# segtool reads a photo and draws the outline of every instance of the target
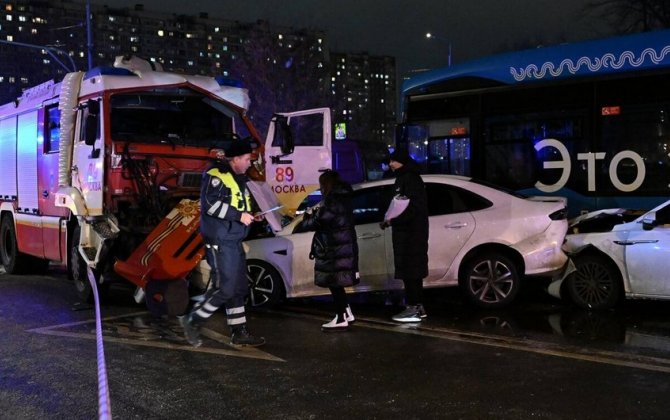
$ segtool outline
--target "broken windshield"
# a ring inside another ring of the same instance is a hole
[[[148,92],[114,94],[111,98],[111,137],[117,141],[127,141],[135,143],[168,144],[175,146],[195,146],[213,148],[225,148],[234,137],[234,111],[200,93],[185,89],[167,89]]]

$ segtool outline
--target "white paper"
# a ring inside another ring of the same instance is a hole
[[[277,197],[267,183],[256,181],[249,181],[246,185],[261,209],[264,213],[266,219],[274,231],[277,232],[282,229],[280,215],[275,211],[268,211],[271,210],[277,210],[282,207],[279,203]]]
[[[384,220],[390,220],[398,216],[403,213],[408,206],[410,201],[408,197],[400,195],[398,195],[393,198],[384,216]]]

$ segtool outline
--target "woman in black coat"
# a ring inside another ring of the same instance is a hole
[[[396,175],[394,187],[394,195],[407,197],[409,201],[407,208],[398,216],[390,220],[385,220],[382,224],[382,228],[392,225],[392,239],[394,255],[395,273],[395,278],[404,280],[407,308],[392,318],[396,322],[418,322],[427,316],[422,304],[423,280],[428,274],[428,242],[429,226],[426,191],[424,183],[420,175],[419,166],[409,155],[405,150],[400,149],[391,154],[389,165]]]
[[[323,331],[340,331],[347,330],[350,323],[354,322],[354,316],[347,302],[345,288],[359,283],[358,270],[358,248],[353,217],[352,190],[350,185],[341,180],[337,172],[328,170],[319,177],[320,187],[323,199],[313,214],[306,213],[301,226],[302,230],[311,230],[315,231],[310,258],[315,259],[315,285],[322,287],[328,287],[333,297],[337,312],[333,320],[321,326]]]

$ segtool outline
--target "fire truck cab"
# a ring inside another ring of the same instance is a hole
[[[48,82],[27,90],[16,100],[0,107],[0,262],[8,273],[43,271],[50,261],[67,267],[82,298],[88,298],[91,289],[87,280],[86,268],[91,267],[100,286],[106,283],[105,276],[112,276],[114,260],[125,258],[182,199],[198,200],[201,175],[214,151],[243,136],[259,139],[255,129],[246,116],[249,100],[246,90],[212,77],[184,75],[164,72],[155,64],[135,58],[117,57],[114,67],[99,67],[86,72],[68,73],[61,83]],[[255,177],[262,179],[262,150],[259,148]]]

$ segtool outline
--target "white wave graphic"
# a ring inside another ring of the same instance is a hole
[[[565,73],[576,74],[582,67],[586,67],[591,72],[596,72],[604,68],[619,69],[628,63],[631,67],[639,67],[648,61],[657,65],[664,60],[666,56],[670,54],[670,45],[663,47],[659,52],[652,48],[647,48],[642,51],[638,58],[633,51],[624,51],[617,57],[611,53],[606,53],[601,58],[584,56],[579,58],[576,63],[569,59],[564,59],[557,65],[552,62],[546,62],[539,67],[535,64],[531,64],[523,68],[510,67],[510,72],[514,79],[519,82],[528,79],[542,79],[549,75],[553,77],[558,77]]]

